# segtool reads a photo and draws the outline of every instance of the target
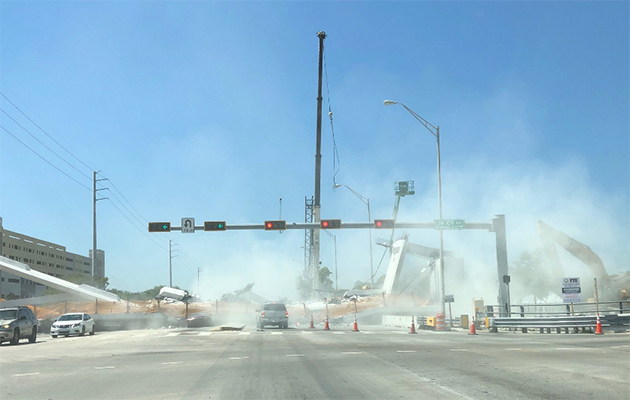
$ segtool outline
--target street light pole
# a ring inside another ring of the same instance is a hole
[[[369,198],[366,198],[348,186],[340,184],[336,184],[332,187],[335,189],[344,186],[349,190],[367,206],[368,218],[368,222],[371,222],[370,203]],[[371,232],[372,230],[370,227],[369,232],[369,240],[370,262],[370,276],[371,288],[374,289],[374,275],[373,266],[372,243],[372,236]]]
[[[399,102],[388,100],[386,100],[382,103],[387,106],[397,104],[401,105],[403,107],[419,122],[436,137],[437,143],[437,168],[438,190],[438,199],[439,219],[442,220],[442,202],[441,179],[440,141],[439,126],[435,126],[431,124],[404,104]],[[443,246],[443,233],[442,229],[439,229],[439,253],[440,275],[440,293],[441,297],[440,301],[441,307],[441,311],[445,316],[445,288],[444,269]]]

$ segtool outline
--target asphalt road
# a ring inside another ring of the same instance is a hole
[[[555,334],[487,333],[471,336],[464,332],[420,332],[415,336],[402,329],[379,327],[362,327],[359,333],[345,327],[330,331],[299,329],[232,332],[212,332],[209,328],[104,332],[91,336],[52,339],[42,334],[35,345],[23,340],[18,346],[3,344],[0,348],[0,391],[2,399],[61,399],[74,398],[103,400],[116,399],[460,399],[630,399],[630,335]]]

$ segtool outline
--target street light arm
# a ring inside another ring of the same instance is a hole
[[[348,186],[344,184],[345,185],[340,185],[345,187],[349,190],[357,197],[368,206],[369,206],[369,199],[363,196]]]
[[[438,133],[437,133],[439,128],[433,125],[402,103],[397,103],[404,107],[407,111],[436,137],[438,137]]]
[[[408,107],[402,103],[390,100],[384,100],[383,103],[386,106],[398,104],[405,108],[412,116],[433,134],[436,138],[439,137],[439,127],[434,126],[422,117]]]

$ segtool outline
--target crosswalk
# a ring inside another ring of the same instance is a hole
[[[405,335],[409,333],[405,331],[391,331],[387,330],[371,331],[343,331],[329,330],[331,331],[317,330],[312,331],[302,330],[270,331],[269,330],[247,331],[183,331],[169,332],[160,336],[165,337],[190,336],[230,335],[244,336],[251,335],[269,335],[273,336],[288,335],[312,335],[316,334],[331,335],[350,335],[365,334],[372,335],[376,334],[387,335],[396,335],[400,334]],[[140,337],[144,335],[136,335],[132,337]]]

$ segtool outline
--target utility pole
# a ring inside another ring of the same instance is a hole
[[[322,115],[322,82],[323,62],[324,40],[326,37],[325,31],[321,31],[316,33],[319,39],[319,56],[318,79],[317,114],[316,148],[315,165],[315,176],[314,219],[315,224],[320,222],[321,200],[320,194],[321,178],[321,137]],[[319,287],[319,271],[320,249],[320,233],[319,229],[315,229],[313,233],[313,286],[315,296],[316,291]]]
[[[103,188],[99,189],[96,188],[96,183],[99,181],[109,180],[107,178],[101,179],[97,179],[96,176],[101,171],[93,171],[93,231],[93,235],[91,267],[91,276],[94,277],[96,268],[97,236],[97,230],[96,225],[97,221],[96,216],[96,202],[100,200],[104,200],[108,198],[97,198],[97,192],[103,190],[108,190],[107,188]],[[104,269],[103,274],[104,276]]]

